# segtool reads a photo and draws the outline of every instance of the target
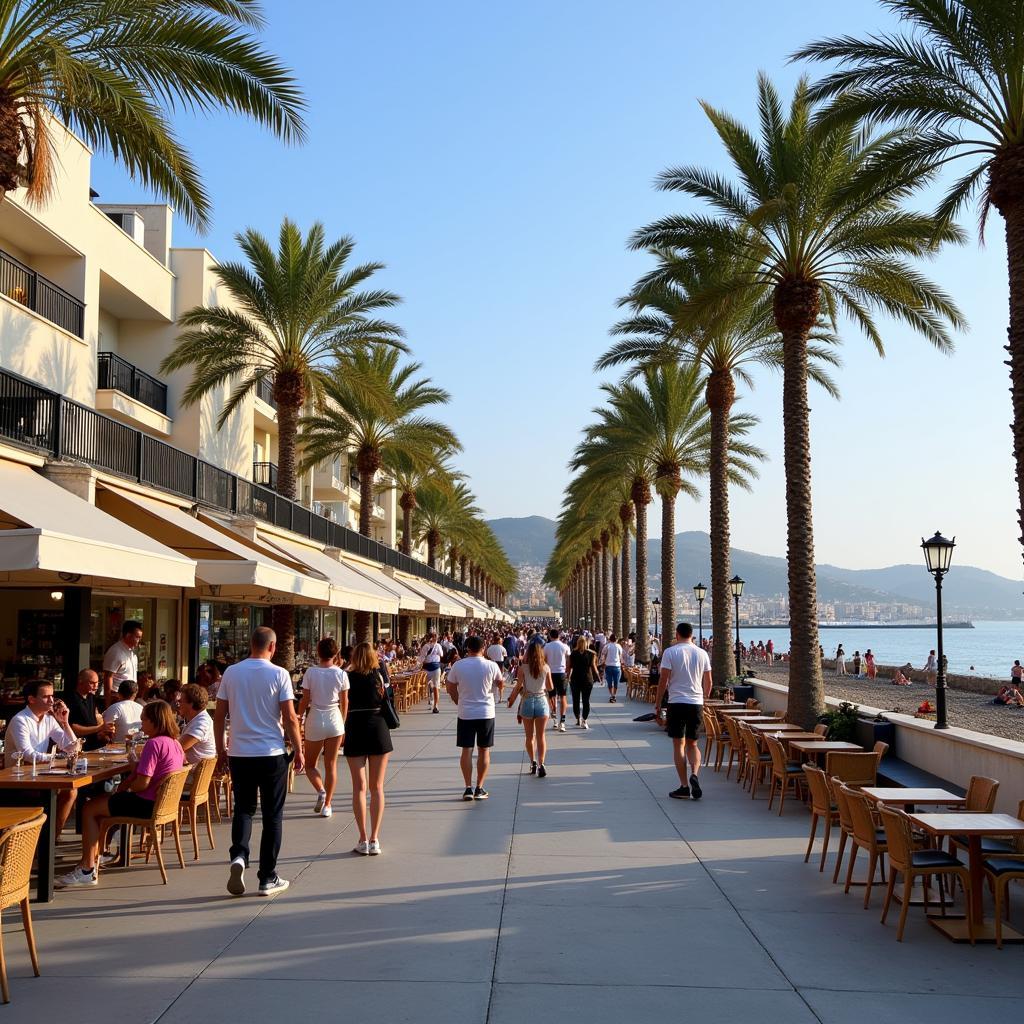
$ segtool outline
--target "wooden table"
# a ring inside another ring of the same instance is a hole
[[[44,811],[41,806],[20,808],[14,807],[0,807],[0,832],[31,820]]]
[[[46,815],[37,850],[37,881],[36,902],[49,902],[53,900],[56,836],[53,826],[56,816],[56,799],[58,791],[78,791],[93,784],[129,772],[131,768],[123,752],[116,755],[103,755],[101,751],[87,752],[89,767],[88,773],[69,776],[64,772],[51,774],[49,762],[37,767],[37,774],[32,775],[30,766],[24,766],[22,776],[15,776],[13,767],[0,770],[0,808],[31,808],[43,811]]]
[[[965,797],[940,788],[886,787],[865,787],[860,790],[864,795],[878,803],[903,805],[908,808],[920,805],[962,806],[966,801]]]
[[[751,722],[749,720],[744,724],[748,724],[752,731],[756,733],[772,733],[777,731],[782,733],[791,732],[803,732],[802,728],[798,725],[779,721]]]
[[[730,708],[730,707],[716,708],[718,714],[740,717],[748,715],[755,716],[765,716],[764,710],[760,709],[741,707]]]
[[[1002,814],[954,813],[939,813],[910,814],[910,818],[918,826],[940,838],[955,835],[963,835],[968,839],[969,867],[971,882],[971,898],[968,912],[974,921],[976,942],[995,943],[994,924],[984,922],[983,909],[984,872],[981,839],[985,836],[1001,836],[1024,835],[1024,822],[1010,815]],[[929,917],[930,923],[954,942],[969,942],[967,923],[964,919]],[[1004,924],[1003,929],[1003,943],[1024,943],[1024,935]]]
[[[790,745],[791,749],[805,755],[812,756],[816,763],[819,755],[833,751],[847,751],[864,752],[863,747],[854,743],[843,741],[814,740],[793,741]]]

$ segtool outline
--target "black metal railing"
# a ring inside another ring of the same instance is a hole
[[[250,516],[449,589],[480,597],[479,592],[450,576],[282,496],[264,484],[242,478],[6,370],[0,369],[0,437],[44,452],[55,458],[76,460],[224,512]]]
[[[69,293],[4,251],[0,249],[0,293],[38,313],[65,330],[84,338],[84,304]]]
[[[349,486],[359,491],[361,483],[359,474],[357,470],[353,468],[350,468],[349,473]]]
[[[116,389],[165,416],[167,409],[167,387],[165,383],[136,367],[119,356],[110,352],[98,352],[98,389]]]
[[[277,487],[278,471],[277,465],[270,462],[253,462],[253,483],[264,486],[276,491]]]
[[[273,408],[277,409],[277,404],[273,394],[274,384],[272,378],[263,377],[257,382],[256,389],[256,394],[258,398]]]

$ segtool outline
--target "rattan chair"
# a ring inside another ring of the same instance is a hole
[[[198,830],[198,811],[200,807],[205,807],[206,829],[211,850],[216,849],[212,829],[210,794],[213,777],[217,764],[217,757],[198,761],[194,766],[189,793],[181,799],[181,812],[187,816],[194,847],[194,860],[198,861],[200,857]]]
[[[741,723],[737,723],[738,730],[745,748],[746,756],[744,771],[744,782],[751,792],[751,799],[756,798],[756,792],[759,785],[765,782],[767,773],[771,770],[771,755],[761,752],[757,737],[751,729]]]
[[[722,720],[729,736],[729,760],[727,766],[726,779],[730,777],[734,757],[737,757],[737,782],[743,781],[746,763],[746,748],[740,734],[738,721],[731,716],[724,716]]]
[[[992,813],[994,808],[999,785],[998,781],[987,777],[971,776],[963,806],[957,810],[961,813]],[[1015,847],[1012,838],[1002,838],[994,836],[986,836],[981,839],[982,853],[987,856],[1000,856],[1013,853]],[[949,836],[949,852],[954,855],[958,849],[968,849],[968,841],[966,835]]]
[[[100,836],[105,837],[110,828],[123,825],[143,829],[149,841],[146,854],[147,864],[151,852],[155,850],[163,884],[167,884],[168,880],[162,852],[158,827],[171,827],[180,866],[184,869],[185,863],[180,839],[179,810],[183,790],[191,768],[186,767],[171,773],[161,782],[156,793],[152,815],[148,818],[120,817],[103,818],[100,823]]]
[[[795,795],[799,796],[804,776],[801,766],[787,760],[785,750],[781,742],[767,733],[764,738],[770,755],[771,765],[770,790],[768,807],[770,811],[778,785],[780,796],[779,816],[783,813],[786,794],[791,787]]]
[[[968,932],[971,944],[975,943],[975,922],[970,911],[971,885],[969,869],[954,856],[942,850],[914,848],[912,822],[906,814],[894,808],[883,806],[879,809],[886,836],[889,856],[889,877],[886,896],[880,922],[885,924],[894,891],[897,871],[903,876],[904,885],[896,939],[902,942],[906,917],[910,903],[914,877],[923,877],[925,881],[924,894],[926,915],[930,908],[927,881],[933,875],[939,878],[941,915],[946,916],[946,903],[943,897],[942,875],[954,875],[963,883],[966,896]]]
[[[889,744],[880,740],[875,742],[871,752],[878,754],[880,759],[885,756],[885,755],[889,749]]]
[[[745,708],[750,709],[760,709],[761,706],[759,701],[755,698],[748,698],[745,702]]]
[[[844,783],[839,779],[832,777],[829,781],[829,788],[836,805],[840,828],[839,846],[832,881],[834,885],[838,882],[847,841],[853,835],[853,822],[848,802],[843,792]]]
[[[819,723],[814,726],[813,732],[817,735],[827,739],[829,727],[826,723]]]
[[[819,820],[824,821],[824,834],[819,869],[823,873],[832,828],[839,820],[838,809],[832,798],[827,777],[822,770],[805,763],[802,767],[810,795],[811,822],[809,838],[804,863],[808,863],[815,839]]]
[[[1014,836],[1011,851],[1004,855],[986,859],[983,864],[984,870],[994,896],[995,908],[995,931],[997,948],[1002,949],[1002,923],[1004,915],[1009,918],[1009,882],[1016,880],[1024,880],[1024,836]],[[1024,799],[1018,805],[1017,818],[1024,820]]]
[[[39,963],[31,917],[29,892],[31,867],[46,815],[40,814],[28,821],[10,828],[0,834],[0,911],[19,903],[25,935],[35,977],[40,977]],[[0,987],[3,1003],[10,1003],[10,998],[2,931],[0,931]]]
[[[885,867],[885,854],[888,849],[885,832],[877,824],[867,797],[857,789],[843,785],[841,791],[846,800],[852,827],[851,839],[853,844],[847,871],[844,893],[848,893],[853,881],[853,872],[858,850],[863,847],[869,856],[869,865],[863,907],[868,908],[876,870],[880,865],[881,871],[881,882],[886,882]]]
[[[210,786],[211,807],[215,816],[215,820],[220,823],[222,819],[220,808],[220,799],[223,794],[226,818],[231,819],[232,815],[233,789],[229,771],[219,772],[215,769]]]
[[[732,739],[725,723],[724,717],[720,717],[712,707],[709,711],[715,731],[717,744],[715,754],[714,771],[719,772],[727,750],[732,754]]]
[[[860,787],[876,785],[878,764],[881,756],[874,752],[830,751],[826,753],[826,774],[831,778],[838,778],[847,785]]]

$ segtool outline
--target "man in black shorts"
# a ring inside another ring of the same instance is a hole
[[[551,629],[548,634],[549,642],[544,645],[544,656],[552,675],[553,689],[550,698],[552,717],[552,724],[558,731],[565,732],[565,720],[567,708],[566,683],[567,664],[571,653],[570,648],[561,640],[558,629]]]
[[[490,764],[490,749],[494,743],[495,707],[495,689],[500,700],[503,687],[503,675],[500,665],[483,657],[483,640],[478,636],[469,636],[465,642],[466,656],[451,665],[446,678],[446,686],[450,697],[458,705],[457,746],[461,748],[460,764],[465,784],[462,800],[484,800],[488,798],[484,783]],[[473,770],[472,758],[474,746],[478,749],[476,788],[472,786]]]
[[[669,794],[674,799],[701,799],[702,793],[699,778],[701,759],[697,738],[702,718],[704,700],[710,695],[712,686],[711,664],[708,653],[694,643],[692,625],[684,622],[676,626],[676,644],[665,649],[661,657],[660,677],[655,701],[656,719],[659,724],[663,722],[662,699],[667,691],[667,734],[672,740],[674,762],[681,785]],[[690,767],[690,774],[687,782],[687,761]]]

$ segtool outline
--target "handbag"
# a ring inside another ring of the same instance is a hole
[[[381,702],[380,712],[381,716],[389,730],[393,731],[400,727],[400,720],[391,698],[388,693],[387,687],[383,686],[383,679],[378,671],[377,675],[384,690],[384,696]]]

